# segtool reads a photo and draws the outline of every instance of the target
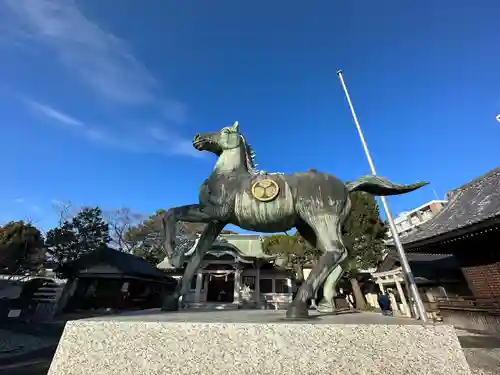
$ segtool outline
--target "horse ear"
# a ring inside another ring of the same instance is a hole
[[[233,125],[232,124],[232,129],[237,132],[239,132],[239,125],[238,121],[235,121]]]

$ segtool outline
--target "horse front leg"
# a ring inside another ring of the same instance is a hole
[[[180,251],[176,251],[177,222],[182,221],[186,222],[207,223],[223,222],[211,213],[217,210],[212,210],[208,207],[197,204],[189,205],[171,208],[164,214],[162,220],[164,235],[164,250],[172,266],[179,268],[183,266],[183,253]]]
[[[174,293],[166,297],[162,307],[162,311],[174,311],[179,309],[179,299],[184,300],[185,296],[189,293],[192,280],[196,272],[197,271],[205,253],[209,250],[218,236],[221,232],[225,225],[224,223],[214,222],[216,223],[209,223],[206,227],[199,239],[195,249],[187,265],[180,283],[179,282]]]

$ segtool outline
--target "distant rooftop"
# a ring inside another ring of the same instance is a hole
[[[402,244],[411,244],[438,236],[482,222],[493,219],[500,218],[500,166],[458,188],[450,191],[447,195],[448,203],[435,217],[421,225],[416,230],[401,238]]]
[[[395,223],[398,223],[404,220],[411,214],[420,210],[434,203],[442,203],[443,205],[447,203],[449,201],[445,200],[432,200],[428,202],[427,202],[416,208],[412,210],[402,212],[394,219]]]

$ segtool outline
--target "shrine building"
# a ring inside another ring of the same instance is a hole
[[[495,327],[495,332],[500,332],[500,253],[498,249],[500,238],[500,166],[446,194],[448,202],[436,216],[409,233],[401,237],[401,241],[409,257],[423,254],[445,257],[453,257],[464,278],[467,288],[458,293],[446,293],[438,298],[440,314],[448,317],[448,321],[460,327],[479,329]],[[396,277],[401,280],[402,273],[400,269]],[[376,282],[384,282],[381,277]],[[474,327],[471,326],[472,322],[476,322]]]
[[[191,290],[185,300],[188,306],[192,308],[207,306],[215,306],[222,309],[233,308],[265,308],[271,304],[280,307],[284,307],[291,301],[294,288],[292,275],[287,271],[275,267],[276,256],[266,255],[263,250],[262,239],[261,235],[233,234],[222,234],[205,255],[195,276],[192,281]],[[171,276],[180,279],[184,273],[184,269],[176,269],[170,266],[167,259],[156,266]],[[195,245],[186,253],[187,259],[194,253]]]

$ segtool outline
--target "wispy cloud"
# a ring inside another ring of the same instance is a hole
[[[34,46],[43,46],[51,49],[54,53],[54,57],[69,71],[92,90],[101,98],[115,104],[130,108],[148,109],[157,114],[159,123],[163,122],[170,127],[183,124],[187,121],[187,106],[173,97],[162,95],[162,87],[144,65],[135,57],[131,48],[127,43],[104,29],[84,15],[77,6],[74,0],[3,0],[0,6],[0,33],[5,35],[16,45],[28,44]],[[31,107],[47,117],[73,129],[77,129],[88,138],[122,146],[129,143],[129,149],[144,148],[146,143],[161,142],[149,133],[147,141],[143,135],[138,143],[136,133],[129,139],[123,137],[124,132],[108,124],[91,127],[83,121],[42,102],[30,102]],[[181,140],[170,132],[170,138],[160,140],[164,144],[168,143],[174,153],[189,155],[197,154],[191,151],[186,140]]]
[[[25,100],[28,106],[36,113],[44,116],[57,125],[69,128],[78,134],[82,135],[91,140],[98,141],[107,141],[108,138],[104,131],[94,127],[92,127],[82,121],[51,106],[38,102],[29,100]]]
[[[69,69],[80,76],[82,80],[102,96],[128,105],[133,104],[142,104],[156,101],[156,96],[154,90],[158,88],[158,83],[143,65],[134,57],[130,48],[124,41],[104,30],[83,15],[73,0],[4,0],[3,2],[10,12],[9,24],[11,35],[19,39],[40,42],[54,50],[58,59]]]
[[[81,120],[48,105],[33,101],[25,101],[33,110],[49,119],[57,125],[61,125],[65,127],[71,127],[73,131],[89,140],[128,151],[146,153],[173,154],[196,157],[202,157],[202,154],[193,148],[191,141],[177,136],[174,132],[168,132],[164,127],[151,127],[149,130],[141,128],[137,129],[130,129],[120,134],[113,132],[106,127],[93,126]]]
[[[14,204],[18,205],[20,212],[22,212],[27,213],[25,212],[34,213],[38,213],[42,212],[42,210],[40,206],[36,204],[29,202],[29,200],[25,198],[18,198],[14,199]]]
[[[80,121],[72,117],[49,106],[33,101],[28,101],[28,104],[34,109],[44,115],[63,124],[74,127],[84,127],[84,124]]]
[[[169,145],[172,153],[182,155],[197,157],[202,157],[206,154],[200,152],[193,147],[191,140],[188,140],[177,137],[173,134],[168,133],[164,128],[156,127],[152,127],[148,130],[151,137],[156,140],[157,144],[162,145]]]

